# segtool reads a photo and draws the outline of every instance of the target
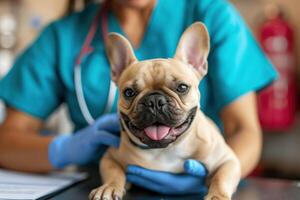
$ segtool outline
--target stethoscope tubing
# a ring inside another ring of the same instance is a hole
[[[107,0],[102,6],[93,20],[91,26],[87,35],[85,39],[84,43],[76,60],[74,68],[74,81],[76,97],[78,102],[79,108],[85,120],[89,125],[93,124],[95,120],[92,115],[88,107],[84,96],[81,72],[82,72],[81,62],[83,57],[88,54],[92,51],[91,43],[97,31],[99,24],[99,20],[101,17],[102,27],[102,33],[104,44],[108,33],[108,21],[107,16],[108,4]],[[114,104],[117,94],[117,88],[114,82],[110,80],[108,99],[103,113],[110,113]]]

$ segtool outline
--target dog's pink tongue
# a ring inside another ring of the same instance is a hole
[[[153,140],[157,141],[160,140],[164,139],[168,134],[170,129],[170,127],[159,125],[161,126],[151,126],[144,129],[145,132],[147,136]]]

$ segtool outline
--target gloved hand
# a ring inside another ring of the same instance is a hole
[[[94,122],[94,124],[80,130],[72,135],[61,135],[54,138],[50,144],[48,149],[49,157],[50,162],[54,168],[62,168],[70,164],[76,164],[80,165],[85,164],[91,161],[95,158],[95,154],[99,156],[104,153],[105,149],[109,146],[119,147],[119,118],[117,114],[108,114],[103,116],[102,116]]]
[[[205,181],[207,174],[205,167],[199,162],[195,160],[186,160],[184,164],[184,168],[185,172],[184,174],[177,174],[150,170],[136,166],[128,166],[127,171],[127,181],[144,188],[160,193],[168,195],[193,194],[198,194],[205,195],[207,192],[207,186],[205,185]]]

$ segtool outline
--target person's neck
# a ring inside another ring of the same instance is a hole
[[[125,24],[128,22],[133,19],[140,19],[138,20],[148,21],[149,18],[151,14],[153,7],[155,6],[156,0],[151,1],[148,5],[143,8],[130,7],[130,6],[123,5],[116,1],[117,0],[112,0],[111,5],[112,3],[112,11],[114,12],[121,24]]]
[[[111,8],[113,12],[117,18],[123,30],[127,36],[130,41],[132,42],[135,47],[139,46],[140,43],[142,39],[146,28],[153,9],[155,5],[156,1],[154,0],[150,2],[152,3],[143,8],[138,8],[121,5],[121,4],[114,0],[111,3]]]

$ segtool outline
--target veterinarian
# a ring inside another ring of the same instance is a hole
[[[258,46],[241,17],[231,4],[224,0],[189,0],[185,1],[161,0],[114,0],[107,6],[92,4],[79,13],[72,14],[47,26],[35,42],[18,57],[12,69],[0,83],[0,96],[7,105],[7,116],[0,128],[0,167],[23,171],[42,172],[64,167],[71,164],[85,164],[98,159],[108,145],[118,147],[118,118],[116,114],[105,115],[117,111],[116,104],[117,92],[110,82],[110,70],[106,56],[104,36],[108,32],[118,32],[126,36],[134,46],[137,57],[142,60],[160,57],[173,57],[178,40],[184,30],[193,22],[200,21],[205,22],[211,37],[211,50],[208,61],[210,71],[199,87],[201,94],[201,109],[219,125],[227,142],[232,148],[240,160],[243,176],[248,175],[258,162],[262,145],[261,131],[257,117],[255,92],[269,84],[276,77],[276,73]],[[127,170],[127,180],[133,183],[161,193],[174,194],[202,192],[206,190],[205,183],[206,171],[202,164],[194,160],[187,160],[184,166],[186,173],[180,175],[144,169],[137,166],[129,166]],[[67,104],[70,116],[75,126],[74,134],[66,136],[40,136],[45,120],[62,102]]]

